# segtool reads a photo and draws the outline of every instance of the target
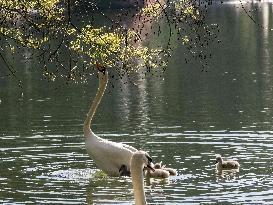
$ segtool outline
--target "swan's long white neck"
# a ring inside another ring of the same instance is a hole
[[[144,166],[142,162],[133,160],[131,162],[131,174],[133,186],[135,202],[135,205],[145,205],[147,204],[145,195],[144,186],[143,170]]]
[[[103,74],[103,72],[99,72],[99,86],[95,97],[87,114],[87,116],[84,122],[84,133],[85,137],[90,136],[91,132],[92,133],[91,129],[91,125],[93,117],[100,102],[102,98],[107,85],[108,79],[108,73],[106,69]]]

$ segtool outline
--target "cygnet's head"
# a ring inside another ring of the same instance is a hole
[[[138,151],[134,153],[132,157],[131,162],[132,163],[142,164],[143,168],[146,167],[154,171],[154,169],[151,165],[152,161],[152,158],[148,155],[149,154],[143,151]]]
[[[161,169],[162,165],[162,160],[161,162],[154,164],[154,168],[157,169]]]
[[[220,163],[224,162],[223,161],[222,157],[221,156],[217,156],[216,159],[215,164]]]

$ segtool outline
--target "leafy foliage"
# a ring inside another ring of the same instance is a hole
[[[89,75],[93,73],[92,67],[98,62],[108,68],[113,68],[117,71],[127,74],[145,67],[148,72],[157,68],[162,68],[166,67],[168,58],[171,56],[172,50],[171,38],[176,34],[177,40],[188,48],[193,55],[200,46],[197,42],[208,41],[215,38],[215,33],[211,27],[206,25],[203,20],[204,16],[201,11],[201,7],[197,5],[195,1],[187,0],[178,0],[171,2],[167,2],[156,0],[147,2],[143,8],[135,7],[130,10],[120,10],[111,18],[107,16],[103,9],[98,8],[96,4],[92,3],[81,5],[79,1],[63,0],[2,0],[0,3],[0,43],[3,45],[10,45],[12,40],[16,46],[7,46],[12,54],[18,50],[27,48],[40,63],[42,69],[42,73],[50,80],[56,80],[61,77],[70,80],[84,82]],[[165,38],[167,30],[161,30],[161,24],[168,24],[168,38],[160,44],[152,46],[145,46],[145,39],[149,37],[152,38],[151,34],[157,27],[157,36],[161,35]],[[12,74],[15,75],[16,69],[9,65],[3,54],[5,50],[1,49],[0,54]],[[98,21],[94,18],[104,18],[105,25],[97,25]],[[130,21],[124,22],[125,17]],[[146,28],[146,34],[142,34]],[[152,26],[154,29],[147,29]]]
[[[159,3],[153,3],[155,4],[151,4],[147,6],[142,9],[143,14],[150,16],[157,17],[161,14],[162,9],[161,8],[161,4]]]
[[[107,31],[106,27],[94,28],[88,25],[83,28],[81,33],[77,35],[74,39],[70,44],[71,49],[82,55],[87,55],[90,59],[90,64],[94,65],[98,62],[103,65],[107,67],[112,67],[117,66],[117,63],[120,62],[127,65],[127,71],[138,69],[146,65],[148,65],[153,68],[156,68],[158,65],[152,62],[154,55],[158,55],[161,50],[157,49],[148,49],[147,47],[139,46],[134,45],[133,42],[138,38],[136,33],[130,30],[123,32],[118,29],[112,31]],[[73,34],[77,31],[74,28],[69,34]]]

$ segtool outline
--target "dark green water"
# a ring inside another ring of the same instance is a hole
[[[273,41],[272,3],[258,3],[248,4],[248,8],[257,9],[256,17],[260,25],[254,24],[242,10],[240,4],[233,2],[219,6],[215,5],[209,11],[209,22],[220,24],[219,38],[223,41],[212,48],[213,58],[206,72],[202,72],[195,62],[186,64],[184,60],[183,48],[177,47],[163,79],[152,77],[142,80],[140,76],[135,78],[136,85],[130,84],[120,85],[106,93],[95,117],[93,129],[98,135],[114,141],[127,143],[137,148],[148,151],[155,161],[160,161],[178,170],[178,176],[165,180],[146,180],[146,195],[149,204],[198,204],[202,203],[245,204],[270,204],[273,200],[273,178],[272,174],[273,140]],[[32,63],[15,63],[25,72],[24,79],[25,84],[23,90],[16,85],[13,79],[0,79],[0,204],[133,204],[132,184],[130,178],[103,178],[98,175],[96,166],[85,152],[82,127],[85,114],[96,91],[97,79],[93,78],[88,85],[73,85],[54,90],[51,84],[38,79],[28,71]],[[217,153],[224,157],[238,160],[241,165],[240,172],[216,174],[213,162]]]

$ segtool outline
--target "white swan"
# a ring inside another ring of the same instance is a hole
[[[133,186],[135,202],[135,205],[145,205],[147,204],[146,199],[144,188],[144,182],[143,171],[144,167],[154,170],[151,166],[152,159],[149,156],[146,152],[142,151],[137,151],[132,155],[131,162],[131,174]]]
[[[114,142],[103,139],[94,134],[91,129],[91,124],[93,117],[100,102],[107,86],[108,78],[108,73],[106,69],[101,65],[97,64],[96,66],[99,72],[99,86],[95,97],[92,103],[84,123],[84,128],[85,144],[87,152],[94,161],[97,166],[103,171],[110,176],[114,176],[127,175],[129,174],[130,166],[130,161],[133,154],[138,150],[133,147],[125,144],[119,143]]]

